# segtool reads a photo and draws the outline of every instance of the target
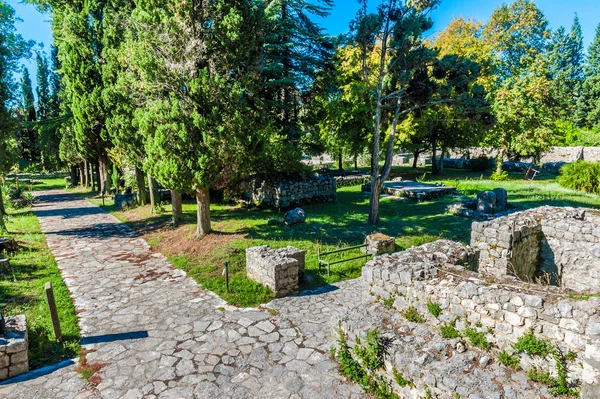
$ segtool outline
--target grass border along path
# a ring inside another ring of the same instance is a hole
[[[19,251],[10,257],[11,270],[0,270],[0,303],[6,315],[26,314],[29,344],[29,361],[30,369],[35,369],[67,359],[75,358],[80,351],[81,337],[76,312],[69,292],[62,278],[57,264],[46,243],[45,236],[42,232],[38,219],[29,207],[16,210],[10,209],[7,223],[8,235],[16,239],[20,247]],[[54,336],[51,320],[45,296],[44,285],[47,281],[52,283],[63,335],[62,344],[57,343]]]

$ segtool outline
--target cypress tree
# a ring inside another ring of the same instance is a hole
[[[32,83],[29,71],[25,66],[23,68],[21,83],[22,107],[22,125],[18,133],[18,139],[22,149],[21,156],[23,159],[29,162],[37,162],[38,159],[37,148],[36,132],[33,123],[37,121],[37,114],[35,106],[35,100],[33,92]]]
[[[571,30],[567,35],[565,28],[561,26],[554,32],[550,46],[549,65],[549,72],[553,82],[553,94],[559,105],[558,109],[563,120],[575,120],[575,106],[584,78],[583,66],[584,62],[583,45],[583,37],[580,23],[576,15]]]
[[[596,31],[595,37],[588,50],[584,69],[585,75],[585,80],[582,85],[581,94],[577,106],[576,120],[579,125],[584,127],[600,129],[600,24]]]

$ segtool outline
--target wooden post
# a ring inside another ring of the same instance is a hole
[[[62,334],[59,321],[52,285],[50,281],[45,284],[45,290],[51,317],[55,336],[57,342],[61,342]]]

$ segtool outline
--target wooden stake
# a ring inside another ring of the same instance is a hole
[[[59,321],[52,285],[50,281],[45,284],[45,290],[52,322],[53,326],[54,332],[57,342],[61,342],[62,334]]]

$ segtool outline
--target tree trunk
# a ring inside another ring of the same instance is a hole
[[[107,194],[110,192],[111,182],[110,177],[108,171],[108,166],[109,160],[107,154],[103,151],[100,155],[98,159],[98,166],[99,174],[98,172],[99,188],[99,192]]]
[[[77,186],[78,182],[77,180],[78,178],[77,168],[75,165],[71,165],[70,167],[70,171],[71,183],[72,187],[73,187]]]
[[[93,171],[96,176],[95,177],[95,182],[97,191],[100,192],[101,188],[101,184],[100,167],[99,161],[97,161],[93,163],[94,167],[94,171]]]
[[[338,169],[341,171],[343,171],[343,155],[341,151],[338,154]]]
[[[90,171],[91,189],[92,191],[96,191],[96,176],[94,176],[94,169],[97,169],[97,163],[92,161],[93,162],[88,162]]]
[[[88,164],[87,160],[84,160],[83,163],[83,186],[87,189],[89,186],[89,171]]]
[[[197,226],[196,235],[200,237],[211,232],[210,209],[210,202],[209,191],[208,187],[197,187],[196,190],[197,212]]]
[[[155,179],[149,174],[147,174],[147,178],[150,197],[150,201],[152,212],[154,214],[156,210],[159,205],[160,205],[160,201],[158,189],[158,185]]]
[[[181,192],[177,190],[171,190],[172,213],[172,222],[176,225],[180,223],[182,219],[182,199]]]
[[[137,194],[137,201],[138,205],[142,206],[147,204],[147,198],[145,188],[144,175],[143,171],[136,166],[135,169],[136,178]]]
[[[2,183],[0,180],[0,232],[6,231],[5,218],[6,212],[5,208],[4,203],[2,188]]]
[[[439,173],[441,176],[444,172],[444,157],[446,152],[446,148],[444,147],[442,147],[439,164]]]
[[[84,170],[85,170],[83,161],[82,163],[81,161],[79,164],[79,185],[84,186],[85,179],[84,174]]]
[[[354,170],[357,171],[358,171],[358,154],[355,154],[354,159]]]
[[[439,173],[438,170],[438,164],[436,159],[437,151],[437,144],[434,139],[432,142],[432,173],[433,175],[437,175]]]
[[[372,182],[371,186],[370,203],[368,222],[370,224],[378,224],[380,220],[380,214],[379,210],[380,204],[380,199],[382,184],[381,186],[380,182],[378,178],[377,180]]]
[[[419,150],[415,150],[415,152],[413,154],[413,159],[412,168],[416,169],[418,165],[418,160],[420,153],[420,151]]]

